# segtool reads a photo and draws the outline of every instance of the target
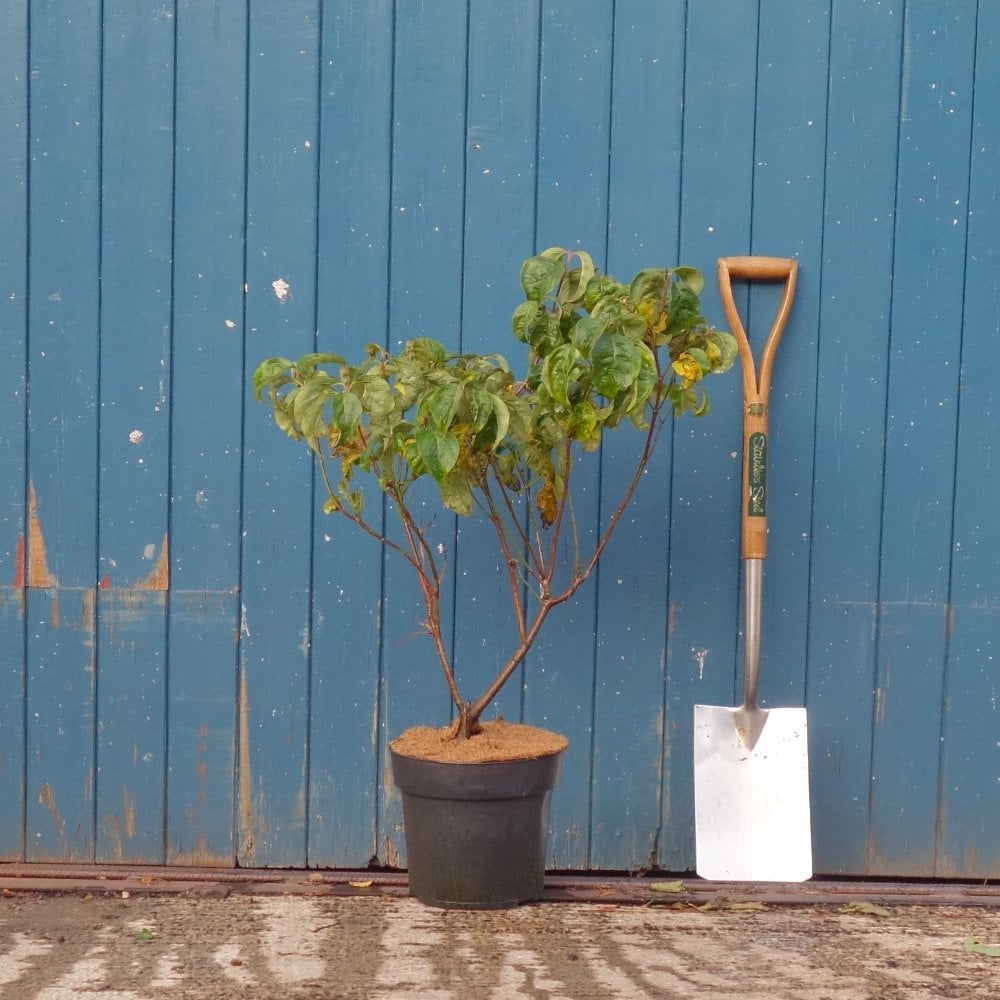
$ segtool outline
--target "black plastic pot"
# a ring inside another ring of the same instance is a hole
[[[559,778],[563,751],[538,759],[479,764],[443,763],[406,757],[391,751],[394,781],[402,796],[410,893],[427,905],[449,908],[486,909],[511,907],[539,898],[543,890],[550,795]]]

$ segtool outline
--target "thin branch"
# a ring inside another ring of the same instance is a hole
[[[489,488],[488,480],[484,479],[481,489],[488,506],[488,516],[494,527],[500,548],[507,567],[508,581],[519,635],[521,640],[525,639],[526,619],[525,610],[521,594],[522,579],[517,570],[521,561],[512,553],[505,530],[505,522],[499,510],[496,506]]]
[[[518,535],[522,549],[525,554],[524,564],[526,572],[534,579],[539,580],[542,569],[542,565],[533,549],[530,537],[522,526],[516,510],[511,499],[509,491],[494,468],[493,472],[500,490],[501,495],[509,516],[509,521]],[[529,501],[526,505],[530,520],[531,514],[530,491],[528,491]]]
[[[374,539],[399,555],[416,568],[418,568],[410,554],[401,546],[390,539],[383,533],[373,527],[358,514],[344,507],[339,492],[333,489],[327,470],[325,456],[317,450],[322,479],[329,496],[338,500],[338,512]]]
[[[556,603],[561,603],[570,598],[588,579],[597,565],[619,522],[630,504],[647,466],[654,449],[659,434],[662,430],[663,422],[660,417],[663,406],[663,402],[657,401],[653,405],[649,427],[646,436],[643,449],[631,479],[619,503],[604,529],[591,557],[583,571],[576,574],[566,590],[553,599]]]

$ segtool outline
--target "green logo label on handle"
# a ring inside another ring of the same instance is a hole
[[[750,435],[748,443],[748,516],[755,517],[766,517],[767,444],[767,436],[762,432],[756,432]]]

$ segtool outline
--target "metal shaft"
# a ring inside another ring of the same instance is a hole
[[[752,558],[744,560],[745,606],[745,619],[746,623],[744,661],[744,708],[754,711],[758,706],[758,687],[761,635],[763,575],[763,559]]]

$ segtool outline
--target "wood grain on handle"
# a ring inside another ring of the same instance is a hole
[[[743,373],[744,402],[742,511],[741,516],[742,554],[743,559],[762,559],[766,556],[767,538],[768,404],[774,358],[792,306],[797,278],[798,262],[791,258],[744,256],[718,259],[718,272],[720,292],[731,331],[737,342]],[[774,323],[762,353],[759,375],[750,344],[733,296],[732,281],[737,280],[785,281],[785,289]]]

